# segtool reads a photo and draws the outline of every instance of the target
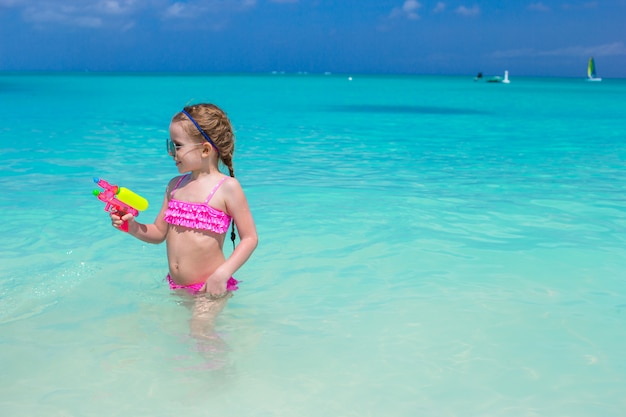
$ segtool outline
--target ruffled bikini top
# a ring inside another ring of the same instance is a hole
[[[183,179],[188,176],[182,176],[176,184],[170,195],[171,197],[168,203],[168,207],[164,215],[164,220],[168,223],[173,225],[186,227],[194,229],[207,230],[216,233],[222,234],[226,233],[230,225],[231,217],[224,212],[213,207],[209,206],[209,202],[214,194],[227,178],[226,176],[221,180],[217,184],[210,193],[204,203],[192,203],[178,200],[172,197],[174,193]]]

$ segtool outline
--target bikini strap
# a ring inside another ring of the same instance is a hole
[[[180,184],[187,176],[191,175],[192,174],[189,174],[181,176],[170,193],[170,196],[173,197],[173,194],[176,190]]]
[[[218,189],[227,178],[229,178],[228,176],[224,176],[216,185],[208,196],[205,202],[205,204],[208,204],[212,197]]]

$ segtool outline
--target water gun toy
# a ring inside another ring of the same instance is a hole
[[[105,191],[95,190],[92,192],[98,199],[106,204],[104,210],[108,212],[115,212],[121,217],[128,213],[138,216],[139,212],[148,208],[148,201],[144,198],[124,187],[110,184],[106,181],[97,177],[92,180]],[[128,232],[128,222],[124,221],[120,228],[123,232]]]

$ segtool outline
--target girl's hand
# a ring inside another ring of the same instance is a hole
[[[120,217],[118,213],[114,211],[113,210],[110,214],[110,215],[112,226],[119,229],[125,220],[126,221],[132,222],[134,221],[134,217],[132,214],[128,213]]]
[[[227,295],[227,288],[226,284],[229,278],[228,276],[222,278],[217,270],[208,278],[203,286],[199,291],[201,293],[206,293],[207,297],[211,299],[219,299]]]

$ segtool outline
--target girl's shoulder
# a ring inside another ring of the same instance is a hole
[[[225,176],[219,180],[221,184],[220,188],[224,189],[224,191],[230,191],[234,190],[241,189],[241,186],[239,182],[235,177],[231,177],[227,175],[223,175]]]
[[[179,175],[174,177],[171,179],[170,180],[168,185],[170,184],[174,184],[174,185],[183,181],[186,177],[190,176],[189,172],[185,174]]]
[[[227,206],[233,204],[238,205],[241,201],[246,199],[244,191],[240,183],[237,179],[233,177],[227,176],[227,178],[222,180],[223,182],[220,188],[221,189],[221,193],[220,199],[221,197]]]
[[[169,181],[166,189],[166,193],[169,195],[176,189],[178,188],[183,180],[190,174],[184,174],[174,177]]]

